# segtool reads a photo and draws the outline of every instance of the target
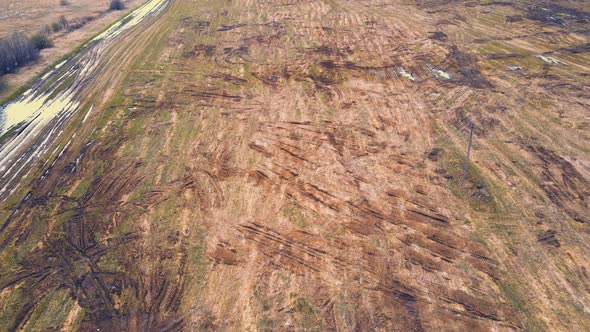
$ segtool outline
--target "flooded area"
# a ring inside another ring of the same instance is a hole
[[[15,187],[15,179],[23,176],[27,166],[42,155],[61,133],[63,126],[80,107],[79,94],[84,88],[102,69],[101,56],[116,37],[138,24],[147,17],[157,15],[166,8],[169,0],[150,0],[83,46],[79,51],[55,66],[40,78],[18,98],[0,107],[0,169],[2,173],[0,180],[0,198]]]

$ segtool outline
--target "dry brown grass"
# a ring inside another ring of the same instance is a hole
[[[107,55],[113,59],[89,89],[85,101],[96,105],[86,124],[75,118],[61,144],[77,131],[76,138],[44,182],[37,182],[41,169],[22,182],[21,198],[33,187],[32,194],[1,234],[5,271],[3,298],[5,321],[47,327],[69,325],[78,316],[80,329],[142,330],[174,327],[189,330],[211,329],[245,331],[304,330],[450,331],[587,330],[590,326],[590,224],[588,218],[588,113],[588,53],[566,51],[588,42],[587,37],[571,30],[588,28],[588,22],[557,26],[526,19],[508,24],[505,17],[526,14],[519,2],[476,6],[454,1],[346,1],[177,0],[161,19],[125,36]],[[468,180],[461,179],[467,125],[472,121],[477,126]],[[69,315],[51,321],[41,313],[41,303],[68,303]],[[569,64],[549,64],[535,55],[542,51]],[[19,204],[13,196],[3,206],[7,217]],[[76,172],[60,171],[84,154]],[[76,296],[63,299],[57,289],[63,285]],[[446,38],[431,39],[434,31],[443,31]],[[448,81],[433,66],[451,75]]]

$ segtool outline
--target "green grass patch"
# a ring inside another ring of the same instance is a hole
[[[297,206],[293,204],[286,204],[281,210],[282,215],[291,223],[300,228],[305,229],[310,226],[306,221],[302,210]]]
[[[536,331],[547,331],[547,326],[541,321],[536,318],[534,314],[534,308],[531,307],[530,300],[525,297],[521,287],[514,283],[513,282],[496,280],[496,283],[506,298],[515,309],[518,312],[524,315],[525,323],[525,330],[533,332]]]
[[[31,316],[29,321],[23,329],[25,331],[41,331],[51,329],[59,329],[62,325],[71,309],[73,302],[69,295],[69,291],[66,289],[59,289],[53,292],[49,292],[37,305]]]
[[[12,127],[3,134],[0,137],[0,146],[18,133],[24,124],[24,122],[22,122]]]
[[[496,197],[493,192],[495,188],[480,172],[472,159],[468,166],[466,179],[464,179],[465,152],[460,151],[457,147],[449,143],[441,142],[440,146],[445,150],[441,158],[448,174],[452,176],[448,182],[448,187],[453,195],[468,203],[475,211],[482,212],[491,212],[498,213],[502,212]]]
[[[267,316],[263,315],[257,322],[257,330],[260,331],[275,331],[275,330],[274,326],[275,322]]]
[[[87,178],[83,178],[78,184],[72,193],[71,196],[75,198],[79,198],[83,196],[88,190],[90,187],[92,183],[91,179]]]
[[[314,307],[307,299],[300,297],[295,301],[294,308],[296,312],[300,314],[300,319],[299,321],[300,329],[306,331],[322,331],[321,321],[319,321]]]

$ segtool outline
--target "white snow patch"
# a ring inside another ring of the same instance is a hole
[[[399,67],[399,73],[400,75],[409,79],[412,81],[416,81],[415,80],[414,76],[410,73],[406,72],[406,71],[403,67]]]
[[[523,69],[524,68],[520,66],[510,65],[506,67],[508,68],[508,69],[512,71],[522,71]]]
[[[82,123],[86,123],[85,122],[88,118],[90,114],[93,109],[93,104],[89,109],[82,121]]]
[[[544,62],[552,64],[566,64],[560,60],[554,58],[549,56],[537,55],[535,56],[543,60]]]
[[[434,76],[438,78],[443,78],[447,80],[449,80],[451,78],[450,74],[447,73],[443,71],[438,69],[434,69],[433,72]]]

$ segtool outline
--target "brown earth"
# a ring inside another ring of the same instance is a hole
[[[215,330],[246,331],[288,330],[387,331],[584,331],[590,329],[590,217],[588,205],[590,164],[588,123],[590,56],[588,49],[588,4],[557,0],[546,6],[560,21],[540,14],[542,3],[475,1],[288,0],[272,1],[236,1],[176,0],[161,17],[148,21],[124,36],[105,58],[109,67],[88,87],[83,109],[73,120],[55,149],[58,153],[75,131],[77,135],[61,157],[50,149],[16,192],[1,203],[0,249],[0,329],[176,331]],[[475,126],[472,160],[466,181],[461,178],[469,124]],[[87,121],[82,121],[91,105],[95,105]]]

